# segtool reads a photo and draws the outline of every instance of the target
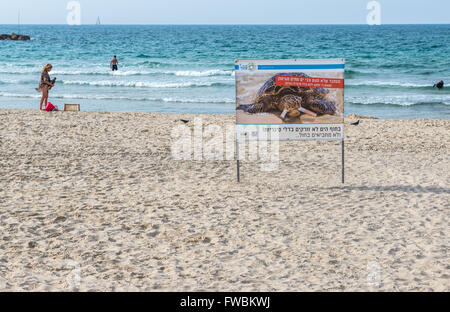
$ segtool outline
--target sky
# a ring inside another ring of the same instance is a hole
[[[99,16],[103,24],[365,24],[369,13],[367,5],[371,0],[79,0],[81,11],[81,24],[94,24]],[[378,0],[381,11],[381,24],[450,24],[450,0]],[[17,24],[19,9],[22,24],[65,24],[69,11],[66,6],[71,0],[16,0],[8,1],[8,5],[2,5],[0,12],[0,24]]]

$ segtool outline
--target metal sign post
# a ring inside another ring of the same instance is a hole
[[[342,142],[342,184],[345,184],[345,139],[343,139]]]
[[[240,168],[239,151],[239,142],[236,134],[236,155],[237,171],[237,182],[240,183]]]

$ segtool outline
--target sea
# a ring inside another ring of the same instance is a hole
[[[439,118],[450,119],[450,25],[440,25],[229,25],[122,25],[85,25],[80,26],[58,25],[22,25],[19,32],[33,37],[29,42],[0,41],[0,108],[38,109],[40,95],[35,90],[39,83],[41,67],[49,62],[54,66],[50,75],[57,78],[56,87],[50,92],[50,102],[62,107],[66,103],[81,104],[82,111],[135,112],[199,113],[233,114],[235,110],[235,83],[234,60],[239,59],[295,59],[346,58],[345,89],[345,113],[374,116],[380,118]],[[0,33],[18,32],[18,25],[0,25]],[[115,54],[119,59],[119,71],[112,73],[109,64]],[[443,90],[433,89],[433,84],[441,80],[448,84]]]

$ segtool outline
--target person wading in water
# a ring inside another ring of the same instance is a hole
[[[112,71],[117,71],[118,69],[118,61],[116,56],[114,56],[110,63],[110,64]]]
[[[433,88],[437,87],[440,91],[440,89],[443,89],[444,85],[444,81],[440,80],[442,81],[440,81],[433,86]]]

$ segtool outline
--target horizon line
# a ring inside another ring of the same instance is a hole
[[[450,23],[383,23],[380,25],[370,25],[366,23],[340,23],[336,24],[330,23],[322,23],[300,24],[289,23],[285,24],[279,24],[273,23],[274,24],[253,23],[255,24],[249,23],[242,24],[238,23],[232,24],[233,23],[213,24],[204,23],[196,24],[193,23],[189,24],[176,23],[172,24],[168,23],[160,24],[121,24],[123,23],[115,24],[103,23],[99,25],[94,23],[92,24],[68,25],[67,23],[46,23],[40,24],[24,23],[19,24],[23,26],[39,26],[46,25],[53,26],[51,25],[64,26],[328,26],[326,25],[335,26],[365,26],[378,26],[401,25],[450,25]],[[0,26],[17,26],[18,24],[13,24],[0,24]]]

